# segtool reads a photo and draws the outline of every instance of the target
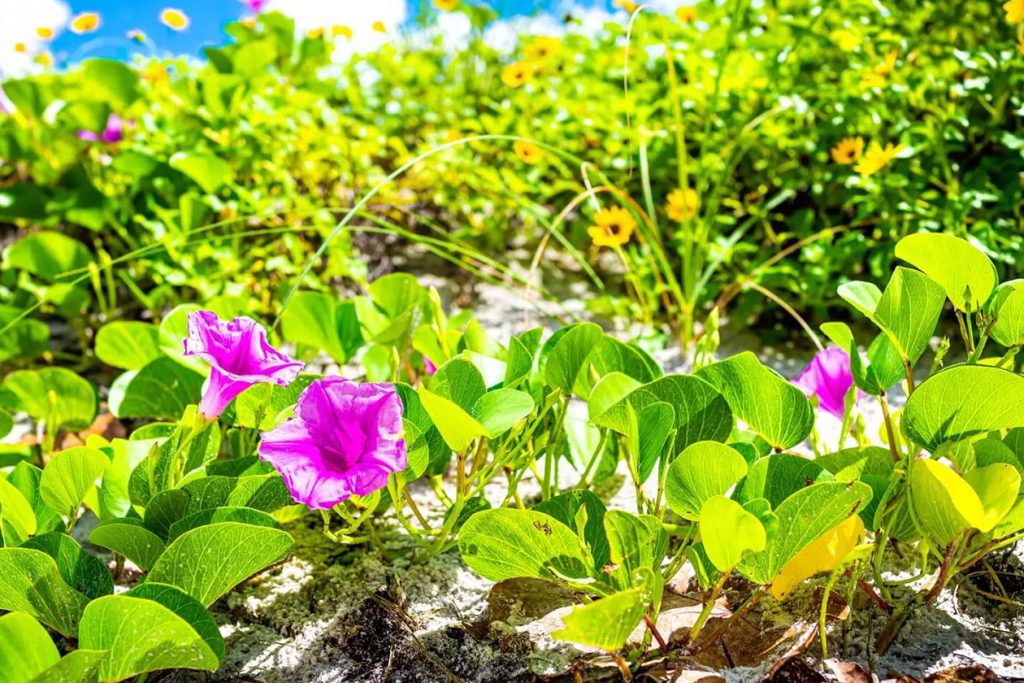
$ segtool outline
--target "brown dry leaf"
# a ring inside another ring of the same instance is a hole
[[[827,679],[820,673],[814,670],[800,659],[791,658],[782,662],[779,668],[768,674],[764,680],[770,683],[827,683]]]
[[[975,664],[968,665],[955,665],[925,677],[925,683],[993,683],[998,680],[994,672],[981,665]]]
[[[834,659],[828,659],[823,662],[825,667],[835,678],[838,683],[873,683],[873,677],[859,665],[853,662],[845,662]]]

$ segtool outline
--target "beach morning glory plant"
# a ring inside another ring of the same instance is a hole
[[[111,113],[108,118],[103,131],[97,132],[82,129],[78,131],[77,136],[79,139],[90,142],[103,142],[109,144],[114,144],[122,141],[124,137],[124,129],[125,123],[123,119],[115,113]]]
[[[286,386],[293,381],[304,364],[270,345],[264,327],[249,317],[237,317],[229,322],[222,321],[211,311],[201,310],[188,314],[188,336],[184,341],[184,356],[200,356],[211,365],[211,373],[199,405],[200,412],[209,420],[216,419],[236,396],[255,384],[268,383]]]
[[[366,496],[384,487],[390,474],[406,469],[407,453],[402,424],[402,403],[393,385],[386,383],[356,383],[340,377],[328,377],[313,382],[299,397],[294,416],[271,431],[263,433],[259,452],[261,459],[270,462],[281,474],[294,499],[312,509],[327,510],[355,495]]]

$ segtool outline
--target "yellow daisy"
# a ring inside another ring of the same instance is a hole
[[[455,9],[459,4],[459,0],[433,0],[433,3],[436,8],[443,11],[451,11]]]
[[[48,52],[42,52],[34,58],[34,62],[46,68],[51,68],[54,62],[52,54]]]
[[[337,37],[341,36],[350,39],[354,36],[351,28],[347,26],[343,25],[336,25],[332,27],[331,32],[332,37]]]
[[[189,18],[182,10],[174,8],[164,8],[160,14],[160,21],[169,28],[175,31],[182,31],[187,30],[190,24]]]
[[[53,29],[49,27],[38,27],[34,30],[36,34],[39,39],[47,41],[52,39],[55,34]]]
[[[625,10],[631,14],[637,10],[640,5],[632,0],[614,0],[613,5],[617,7],[621,8]]]
[[[678,21],[682,23],[690,23],[696,20],[697,14],[695,7],[683,5],[677,8],[675,14]]]
[[[884,168],[905,149],[905,145],[899,145],[887,144],[884,148],[877,143],[873,141],[858,163],[854,166],[854,170],[864,176],[870,176]]]
[[[385,25],[382,21],[377,21],[373,22],[371,26],[372,30],[382,34],[386,33],[387,30]]]
[[[77,35],[89,34],[96,31],[101,24],[101,19],[99,14],[95,12],[84,12],[75,16],[71,21],[69,27],[71,31]]]
[[[841,140],[831,149],[830,153],[833,160],[836,164],[847,165],[852,164],[861,158],[864,150],[864,139],[858,136],[848,137]]]
[[[588,229],[588,233],[592,239],[595,246],[617,247],[628,243],[636,227],[636,222],[628,211],[621,207],[614,207],[609,209],[603,209],[597,212],[594,219],[594,225]]]
[[[829,35],[830,40],[843,51],[847,52],[851,52],[857,49],[861,42],[861,36],[856,31],[846,28],[840,28],[832,31]]]
[[[1011,23],[1017,23],[1024,22],[1024,0],[1009,0],[1003,4],[1003,8],[1006,12],[1007,20]]]
[[[529,165],[533,165],[539,162],[543,157],[543,152],[540,147],[532,143],[520,140],[516,140],[513,145],[513,149],[518,158],[523,162]]]
[[[524,62],[517,62],[503,68],[501,75],[502,80],[508,87],[517,88],[525,84],[533,74],[533,67],[530,63]]]
[[[700,204],[697,192],[693,188],[689,188],[676,189],[668,195],[666,211],[670,219],[676,221],[682,221],[686,219],[693,219],[696,215]]]
[[[531,61],[544,61],[556,55],[561,47],[561,43],[559,39],[553,37],[543,36],[538,36],[524,47],[524,56]]]

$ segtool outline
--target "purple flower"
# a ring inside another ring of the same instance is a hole
[[[355,383],[341,377],[328,377],[314,382],[299,396],[294,416],[271,431],[263,433],[259,453],[261,459],[270,462],[281,474],[294,499],[312,509],[328,509],[354,495],[367,495],[384,487],[390,473],[403,470],[407,464],[406,444],[402,436],[402,403],[392,384],[384,383]]]
[[[816,355],[800,375],[792,383],[803,390],[808,397],[818,396],[819,408],[841,419],[845,416],[845,397],[854,383],[851,371],[849,353],[838,347],[829,347]]]
[[[435,374],[437,370],[436,366],[429,357],[425,356],[423,358],[424,368],[426,373],[431,376]]]
[[[117,143],[123,140],[124,134],[124,121],[116,113],[111,113],[108,117],[104,130],[99,133],[87,130],[79,130],[76,136],[80,139],[91,142],[103,142],[109,144]]]
[[[284,387],[294,379],[304,364],[291,358],[269,344],[263,327],[249,317],[237,317],[229,322],[221,321],[214,312],[202,310],[188,314],[188,337],[184,341],[184,355],[189,356],[196,355],[207,361],[211,367],[211,374],[199,406],[200,412],[208,419],[216,419],[238,394],[256,383],[273,383]]]
[[[248,8],[252,13],[256,14],[260,13],[266,4],[267,4],[268,0],[241,0]]]

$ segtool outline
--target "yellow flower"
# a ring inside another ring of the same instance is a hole
[[[861,36],[854,30],[845,28],[841,28],[832,31],[829,35],[830,40],[839,47],[842,51],[851,52],[857,49],[861,42]]]
[[[1003,9],[1006,11],[1007,19],[1010,23],[1019,23],[1024,21],[1024,0],[1009,0],[1003,4]]]
[[[862,74],[861,85],[865,89],[884,86],[889,75],[894,71],[898,55],[898,51],[894,49],[888,52],[883,63],[876,66],[868,72]]]
[[[54,30],[49,27],[37,27],[35,30],[37,37],[41,39],[46,41],[51,40],[54,36]]]
[[[533,74],[533,67],[530,63],[524,62],[517,62],[503,68],[501,75],[502,80],[508,87],[517,88],[525,84]]]
[[[23,54],[27,52],[27,45],[23,42],[16,42],[14,45],[14,49],[16,53]]]
[[[595,224],[587,230],[595,246],[617,247],[628,243],[636,226],[635,220],[627,210],[621,207],[616,207],[608,209],[603,209],[597,212],[594,220]]]
[[[385,25],[382,21],[377,21],[373,22],[371,26],[372,30],[382,34],[386,33],[387,30]]]
[[[685,6],[685,5],[677,8],[676,12],[675,12],[677,20],[682,23],[691,23],[696,19],[697,15],[695,7],[691,6]]]
[[[561,47],[561,42],[557,38],[545,36],[538,36],[524,47],[524,54],[527,60],[534,61],[544,61],[556,55]]]
[[[613,5],[621,8],[625,10],[631,14],[637,10],[640,5],[632,0],[614,0]]]
[[[48,52],[42,52],[34,58],[34,62],[46,68],[51,68],[54,62],[52,54]]]
[[[905,149],[905,145],[899,145],[887,144],[884,148],[874,141],[869,147],[859,162],[854,166],[854,170],[864,176],[870,176],[879,171],[889,164],[901,152]]]
[[[1024,56],[1024,35],[1023,35],[1019,38],[1018,42],[1017,47],[1019,53],[1023,56]]]
[[[101,23],[100,15],[95,12],[84,12],[75,16],[71,21],[69,27],[71,31],[77,35],[89,34],[97,30]]]
[[[834,162],[838,164],[847,165],[852,164],[861,158],[864,148],[864,139],[858,136],[841,139],[832,149],[830,153]]]
[[[695,217],[700,205],[698,193],[692,188],[684,188],[675,190],[668,195],[666,212],[670,219],[676,221],[682,221],[685,219],[691,219]]]
[[[436,8],[445,11],[451,11],[455,9],[459,4],[459,0],[433,0],[433,3]]]
[[[331,30],[331,35],[336,38],[340,36],[350,39],[354,36],[351,28],[347,26],[343,25],[334,25]]]
[[[306,30],[306,38],[313,40],[317,40],[323,38],[324,34],[324,28],[320,27]]]
[[[514,152],[521,161],[529,165],[533,165],[539,162],[543,157],[543,152],[540,147],[532,143],[520,140],[516,140],[513,145]]]

